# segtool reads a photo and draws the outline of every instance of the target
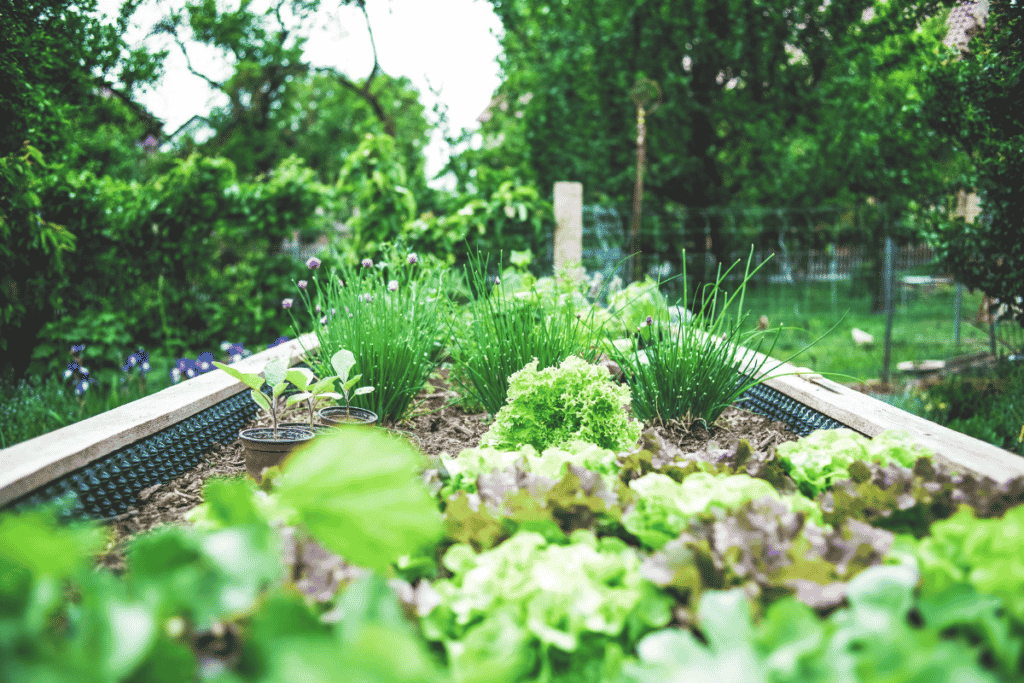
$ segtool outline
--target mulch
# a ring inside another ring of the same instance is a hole
[[[120,574],[125,568],[125,549],[131,538],[161,526],[171,524],[188,525],[185,515],[203,501],[202,490],[205,480],[216,477],[247,477],[241,442],[237,440],[227,445],[215,444],[200,465],[170,481],[139,491],[137,504],[107,523],[110,533],[107,547],[97,559],[99,565]],[[385,425],[410,433],[417,446],[427,455],[456,454],[465,449],[475,447],[490,425],[485,413],[468,413],[452,401],[457,397],[441,379],[430,379],[431,384],[417,396],[418,405],[412,417],[397,425]],[[798,439],[783,423],[743,410],[731,407],[726,409],[717,422],[709,428],[699,423],[687,426],[677,423],[655,426],[655,430],[666,444],[676,446],[685,454],[707,449],[710,441],[720,448],[733,448],[745,438],[756,451],[767,451],[781,443]],[[301,421],[303,417],[297,407],[286,412],[281,421]],[[269,416],[252,421],[249,426],[270,426]]]

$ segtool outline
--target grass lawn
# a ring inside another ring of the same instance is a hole
[[[866,291],[856,291],[850,282],[838,282],[834,286],[828,283],[766,284],[748,288],[743,309],[749,313],[745,326],[754,329],[760,316],[767,316],[770,330],[782,324],[784,328],[772,356],[783,359],[804,347],[838,322],[837,327],[813,346],[793,359],[792,363],[823,373],[844,373],[863,381],[879,378],[882,374],[886,313],[870,313],[870,294]],[[891,371],[893,384],[899,382],[897,363],[905,361],[942,360],[963,354],[984,352],[989,349],[988,333],[967,322],[973,320],[982,299],[981,293],[963,292],[961,336],[960,345],[955,344],[955,286],[938,286],[932,293],[907,293],[905,303],[898,291],[894,294],[896,305],[892,334]],[[856,346],[850,333],[855,327],[875,337],[872,345]],[[845,383],[849,379],[834,378]]]

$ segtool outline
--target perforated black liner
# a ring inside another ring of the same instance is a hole
[[[225,444],[233,442],[241,428],[255,417],[257,410],[247,391],[237,395],[153,435],[117,451],[24,496],[9,505],[15,510],[60,500],[62,504],[62,516],[66,518],[106,519],[127,511],[139,491],[170,480],[199,464],[215,442]],[[817,429],[839,428],[845,425],[812,409],[765,385],[757,385],[741,395],[734,405],[784,423],[795,433],[804,436]],[[270,392],[265,383],[264,393]]]

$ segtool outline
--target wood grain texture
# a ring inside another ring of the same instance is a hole
[[[216,369],[122,406],[0,451],[0,506],[6,505],[24,495],[111,453],[148,437],[248,389],[247,385]],[[310,350],[319,346],[314,332],[231,364],[243,372],[261,372],[267,362],[276,358],[286,358],[291,366],[303,356],[303,348]]]

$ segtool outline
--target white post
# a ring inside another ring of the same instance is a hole
[[[886,315],[886,323],[883,356],[882,383],[886,385],[890,384],[890,370],[893,322],[894,322],[893,283],[893,257],[894,247],[892,237],[887,235],[885,239],[885,244],[883,276],[883,287]]]
[[[559,181],[554,184],[554,212],[556,223],[554,234],[554,270],[556,275],[563,269],[573,267],[581,269],[582,253],[582,200],[583,186],[580,182]]]
[[[961,323],[963,291],[963,285],[957,281],[956,285],[955,296],[955,344],[958,350],[961,343]]]

